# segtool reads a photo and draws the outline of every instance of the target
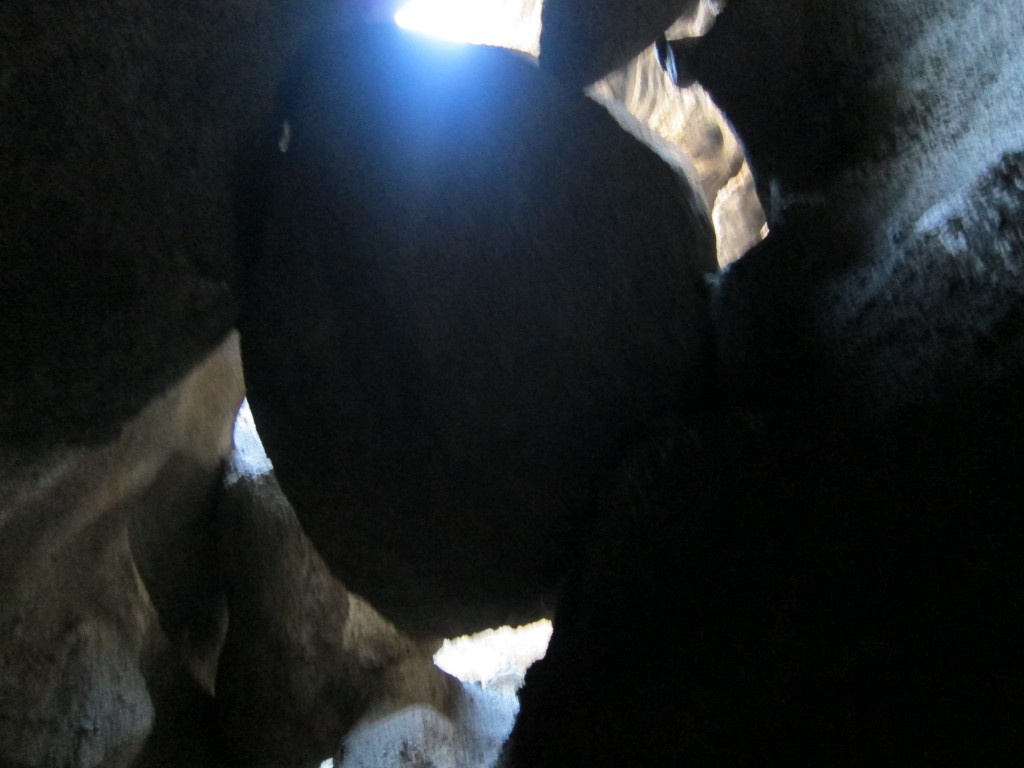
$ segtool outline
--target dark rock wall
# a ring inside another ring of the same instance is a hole
[[[884,252],[855,265],[837,268],[854,254],[813,232],[822,223],[819,217],[775,230],[768,240],[723,279],[716,301],[720,357],[729,385],[751,397],[755,390],[788,404],[815,402],[822,406],[847,408],[859,418],[885,425],[931,409],[949,410],[955,402],[964,405],[991,389],[1003,387],[1024,375],[1024,278],[1020,224],[1024,209],[1021,181],[1021,154],[998,155],[973,185],[954,192],[886,244]],[[757,370],[773,370],[769,382],[759,381]]]
[[[548,655],[529,670],[505,764],[511,766],[812,765],[1014,764],[1022,754],[1019,650],[1024,631],[1020,605],[1022,522],[1014,511],[1023,488],[1018,471],[1021,419],[999,436],[922,429],[899,436],[860,431],[840,419],[734,411],[716,413],[653,439],[624,463],[600,502],[605,521],[595,534],[586,564],[569,583],[558,606]]]
[[[549,654],[526,678],[521,714],[505,757],[509,765],[841,765],[1014,764],[1024,752],[1020,729],[1021,568],[1016,553],[1024,543],[1018,466],[1024,447],[1024,185],[1022,177],[1024,66],[1013,51],[1024,27],[1024,10],[1015,2],[780,3],[733,0],[687,60],[744,141],[771,228],[767,239],[722,273],[712,298],[721,401],[702,415],[687,414],[619,467],[619,479],[598,502],[607,512],[559,605]]]
[[[226,620],[223,557],[212,529],[212,505],[243,387],[236,337],[228,335],[238,311],[239,204],[246,147],[268,119],[287,65],[312,31],[392,10],[392,2],[257,2],[172,7],[155,3],[4,3],[0,9],[0,570],[0,766],[40,766],[209,765],[215,752],[212,691]],[[322,756],[333,753],[339,734],[330,734]]]
[[[653,42],[656,37],[670,27],[682,14],[693,12],[701,0],[643,0],[639,2],[625,2],[621,0],[602,0],[596,3],[585,0],[545,0],[542,9],[542,20],[540,66],[572,87],[582,88],[622,66]]]
[[[39,445],[63,439],[110,438],[116,426],[195,363],[230,330],[237,311],[236,165],[252,131],[266,120],[283,70],[305,36],[331,19],[335,4],[313,0],[202,3],[185,9],[161,3],[101,2],[52,3],[7,1],[0,10],[0,238],[3,250],[3,299],[0,303],[0,440]]]
[[[549,655],[528,672],[520,716],[505,757],[507,766],[662,765],[677,758],[708,765],[843,765],[1014,764],[1022,756],[1019,650],[1024,639],[1019,551],[1024,544],[1024,525],[1017,510],[1024,489],[1018,467],[1024,451],[1024,369],[1021,266],[1024,253],[1024,167],[1018,154],[1005,156],[900,249],[901,258],[875,265],[876,282],[851,281],[841,298],[859,301],[864,319],[847,331],[853,349],[803,348],[804,328],[790,293],[806,289],[810,276],[786,260],[815,258],[777,232],[737,265],[729,290],[745,296],[716,316],[719,326],[749,344],[742,378],[725,377],[723,407],[667,429],[620,466],[614,485],[600,496],[601,519],[586,559],[561,595]],[[757,281],[790,264],[788,282]],[[840,353],[847,376],[833,376]]]
[[[772,226],[794,204],[811,205],[827,191],[834,224],[885,235],[892,218],[915,218],[955,189],[971,184],[985,165],[1019,146],[1020,64],[1013,45],[1022,25],[1018,5],[1000,0],[923,3],[895,0],[820,3],[734,0],[686,59],[689,68],[725,112],[743,140]]]
[[[706,210],[688,183],[590,101],[540,72],[520,54],[431,43],[383,28],[326,40],[302,71],[274,133],[265,150],[269,181],[264,248],[248,271],[246,308],[241,327],[250,402],[267,450],[310,535],[342,580],[409,631],[447,636],[537,616],[559,577],[594,476],[629,433],[660,410],[699,393],[700,368],[707,355],[707,307],[701,274],[715,269],[713,238]]]

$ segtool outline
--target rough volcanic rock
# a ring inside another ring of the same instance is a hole
[[[241,181],[239,159],[254,131],[268,119],[277,85],[305,36],[351,11],[327,0],[232,0],[183,10],[165,3],[108,0],[86,3],[9,1],[0,6],[0,232],[3,276],[0,308],[0,440],[39,450],[61,440],[110,440],[121,423],[175,381],[219,343],[235,321],[238,246],[235,213]]]
[[[450,635],[536,617],[559,577],[583,513],[592,478],[630,432],[660,410],[696,394],[707,349],[707,320],[701,273],[715,269],[713,239],[706,211],[686,181],[616,125],[603,109],[540,72],[526,59],[509,51],[441,44],[382,27],[324,40],[299,70],[284,100],[278,130],[266,148],[271,196],[265,201],[263,245],[249,271],[241,337],[250,403],[268,452],[306,530],[336,574],[402,628],[421,634]]]
[[[875,244],[889,237],[897,224],[915,220],[943,198],[972,183],[984,169],[1024,144],[1024,72],[1016,46],[1024,28],[1024,12],[1015,0],[941,0],[931,3],[884,0],[822,3],[811,0],[730,0],[710,31],[689,49],[684,61],[733,124],[745,147],[771,227],[777,226],[793,206],[825,208],[831,227],[852,239],[859,230]]]
[[[333,577],[304,534],[272,472],[253,472],[246,456],[237,452],[229,465],[225,489],[218,511],[219,544],[228,584],[230,623],[217,671],[216,700],[220,747],[230,765],[313,768],[335,753],[340,741],[359,717],[371,711],[379,715],[414,702],[444,711],[459,689],[459,683],[432,665],[432,647],[409,640]]]
[[[622,66],[649,45],[682,15],[696,12],[701,0],[647,0],[628,2],[621,0],[545,0],[542,9],[540,66],[573,87],[582,88]]]
[[[1018,469],[1024,412],[1016,410],[1012,425],[992,435],[980,423],[954,432],[945,425],[902,432],[861,431],[855,423],[793,412],[768,414],[737,410],[708,414],[704,420],[668,430],[638,450],[621,466],[598,504],[604,513],[583,567],[569,581],[557,611],[548,655],[530,669],[520,694],[521,710],[502,763],[506,768],[695,765],[837,766],[959,764],[1013,765],[1024,753],[1021,729],[1023,671],[1016,662],[1024,635],[1020,557],[1024,526],[1017,511],[1024,486]]]
[[[617,103],[650,128],[657,136],[682,150],[693,168],[705,201],[711,211],[715,228],[719,263],[724,266],[740,257],[761,239],[764,216],[741,145],[724,116],[698,83],[681,89],[672,83],[657,61],[655,48],[652,44],[623,67],[609,74],[587,89],[588,95],[606,105],[614,115]],[[695,34],[703,28],[680,24],[682,31]]]
[[[769,241],[724,273],[716,299],[720,354],[734,382],[763,380],[763,370],[773,370],[773,390],[789,403],[840,398],[866,417],[885,420],[907,408],[940,403],[983,383],[1012,378],[1021,367],[1021,224],[1020,153],[1024,148],[1024,65],[1015,50],[1024,29],[1024,10],[1012,0],[918,4],[894,2],[785,4],[735,0],[690,55],[694,70],[740,132],[771,227]]]
[[[1019,550],[1024,542],[1019,506],[1024,426],[1024,129],[1021,112],[1024,65],[1016,54],[1024,13],[1014,2],[870,3],[784,3],[733,0],[689,61],[740,132],[773,229],[766,240],[722,273],[712,296],[722,408],[670,429],[622,465],[616,484],[598,498],[608,514],[558,608],[549,656],[529,673],[507,762],[512,765],[817,765],[1016,764],[1022,756],[1019,649],[1024,636]]]
[[[223,588],[205,554],[180,546],[179,532],[197,527],[212,503],[242,389],[236,337],[231,337],[164,395],[156,399],[123,428],[119,438],[98,446],[54,449],[27,461],[8,449],[0,453],[0,687],[0,766],[126,766],[138,754],[161,710],[154,666],[191,653],[198,669],[217,641],[202,634],[211,630],[209,607]],[[168,607],[166,635],[154,608]],[[167,653],[169,635],[182,645]],[[178,664],[181,679],[189,677],[183,663]],[[160,551],[150,535],[165,543]]]
[[[916,220],[899,225],[899,233],[881,255],[863,252],[863,262],[837,270],[850,254],[821,242],[821,219],[793,218],[770,234],[766,241],[726,271],[713,297],[724,382],[738,397],[791,406],[800,403],[847,409],[861,418],[883,424],[927,417],[926,413],[955,411],[983,415],[976,406],[989,392],[1011,388],[1024,377],[1024,153],[1006,154],[973,183],[940,201]]]

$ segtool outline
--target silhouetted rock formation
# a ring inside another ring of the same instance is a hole
[[[302,65],[281,112],[288,151],[270,143],[264,245],[247,272],[246,307],[241,326],[250,403],[268,453],[309,535],[340,578],[405,630],[441,637],[538,617],[557,584],[585,515],[592,482],[626,437],[659,411],[700,395],[700,370],[708,364],[707,305],[702,274],[715,269],[713,237],[706,210],[686,180],[624,131],[598,106],[544,75],[520,55],[497,49],[454,47],[380,27],[326,40]]]
[[[694,13],[701,0],[602,0],[596,3],[589,0],[543,0],[540,66],[572,87],[583,88],[625,64],[649,45],[684,13]]]
[[[505,756],[508,766],[727,765],[827,765],[1014,764],[1022,755],[1019,650],[1024,639],[1019,558],[1024,528],[1018,508],[1024,485],[1017,468],[1024,444],[1024,64],[1013,52],[1024,29],[1024,13],[1016,2],[833,3],[732,0],[709,34],[690,49],[689,64],[740,131],[773,229],[766,240],[720,275],[712,297],[720,406],[666,427],[619,467],[617,479],[597,502],[605,516],[558,607],[549,654],[526,678],[521,714]]]

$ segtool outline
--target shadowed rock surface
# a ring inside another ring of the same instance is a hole
[[[224,337],[235,321],[238,242],[235,219],[239,158],[256,128],[266,122],[285,67],[309,33],[350,14],[355,4],[320,0],[232,0],[183,10],[163,3],[104,0],[82,4],[10,0],[0,8],[0,241],[3,245],[3,296],[0,312],[0,440],[41,448],[60,440],[110,439],[119,424],[188,370]]]
[[[1004,153],[1020,149],[1024,128],[1021,124],[1022,66],[1015,49],[1024,21],[1019,4],[1006,0],[940,0],[930,3],[889,0],[820,3],[813,0],[731,0],[710,30],[683,59],[736,129],[746,149],[770,226],[775,227],[792,207],[823,206],[830,226],[839,231],[860,232],[872,242],[852,241],[840,245],[850,248],[869,247],[888,237],[899,220],[913,221],[945,196],[968,186]]]
[[[712,296],[721,406],[667,428],[619,468],[618,479],[598,503],[606,514],[559,604],[548,657],[528,674],[520,715],[505,757],[508,766],[637,765],[837,765],[1016,764],[1023,753],[1017,656],[1024,636],[1019,550],[1024,541],[1018,462],[1024,448],[1024,115],[1021,111],[1024,64],[1011,52],[1024,27],[1024,12],[1016,2],[779,3],[733,0],[688,60],[744,140],[772,230],[767,239],[722,273]]]
[[[700,275],[715,268],[713,239],[706,211],[686,181],[616,125],[604,110],[540,72],[520,55],[496,49],[447,46],[383,27],[325,40],[300,69],[283,105],[288,151],[267,143],[269,196],[262,250],[250,268],[241,330],[250,403],[269,456],[310,537],[339,577],[404,630],[444,637],[537,618],[563,571],[595,475],[633,430],[658,411],[700,394],[700,368],[707,358],[707,308]]]
[[[1022,753],[1019,649],[1024,638],[1019,550],[1024,543],[1024,525],[1019,516],[1022,411],[1018,399],[1012,422],[998,433],[985,431],[992,423],[939,424],[900,433],[863,432],[846,422],[794,414],[726,410],[658,436],[624,463],[599,503],[604,515],[583,565],[563,592],[547,657],[531,667],[520,695],[521,711],[505,754],[504,766],[657,766],[680,763],[723,766],[865,765],[1015,764]],[[1005,401],[989,397],[985,403],[1007,413]]]
[[[887,243],[883,252],[846,268],[839,267],[855,253],[821,242],[824,218],[801,216],[772,231],[767,240],[723,274],[713,302],[718,331],[719,356],[727,384],[737,395],[791,406],[813,404],[884,426],[938,411],[954,415],[992,389],[1007,388],[1024,374],[1024,273],[1022,227],[1024,220],[1024,154],[1003,155],[972,185],[954,192],[915,221],[900,227],[901,236]]]
[[[218,535],[227,584],[230,623],[217,669],[216,706],[220,730],[218,742],[229,766],[314,768],[335,753],[340,739],[367,711],[379,716],[413,703],[446,711],[460,684],[432,665],[433,648],[410,641],[334,578],[303,533],[293,511],[271,472],[253,473],[244,455],[236,453],[229,468],[224,493],[218,509]]]
[[[733,381],[754,381],[771,369],[775,391],[788,401],[841,399],[867,418],[886,421],[903,408],[944,402],[954,392],[1017,375],[1021,365],[1021,298],[1019,154],[1024,147],[1024,64],[1014,51],[1024,28],[1024,10],[1016,3],[1000,0],[923,5],[905,2],[784,4],[735,0],[692,54],[695,71],[741,134],[775,239],[723,274],[715,310],[719,318],[719,353]]]
[[[429,664],[430,642],[405,640],[328,572],[269,476],[235,478],[217,515],[212,505],[241,388],[237,343],[227,336],[243,299],[240,251],[262,247],[248,323],[286,364],[265,366],[284,410],[275,432],[292,454],[291,485],[333,509],[323,541],[337,545],[420,635],[534,615],[562,574],[569,574],[549,659],[531,673],[509,759],[524,765],[1018,765],[1021,761],[1021,436],[1024,432],[1024,58],[1024,13],[1018,0],[731,0],[705,40],[678,45],[685,78],[696,75],[739,131],[770,219],[772,235],[702,293],[693,280],[712,263],[706,216],[662,165],[577,96],[581,86],[614,69],[612,94],[623,100],[658,73],[627,63],[690,3],[549,3],[541,73],[505,53],[410,59],[369,39],[332,58],[331,44],[309,51],[318,82],[295,59],[323,29],[391,13],[394,0],[231,0],[189,8],[115,0],[75,3],[6,1],[0,5],[0,760],[1,768],[221,768],[227,762],[314,766],[362,715],[344,758],[353,765],[470,761],[493,753],[504,732]],[[705,196],[734,170],[735,149],[711,130],[688,137]],[[320,392],[351,405],[345,430],[321,420]],[[470,251],[452,239],[482,231],[487,247]],[[391,751],[367,747],[379,725]],[[352,490],[351,507],[331,494]]]
[[[695,12],[701,0],[644,0],[629,2],[622,0],[603,0],[597,3],[586,0],[545,0],[542,9],[540,66],[572,87],[582,88],[622,66],[649,45],[682,15]]]
[[[3,267],[0,329],[0,766],[13,767],[213,765],[213,682],[225,625],[224,585],[209,514],[242,388],[237,338],[227,336],[236,316],[239,162],[254,133],[266,122],[287,63],[312,31],[385,8],[383,2],[227,2],[184,10],[164,5],[103,0],[86,4],[6,2],[0,8],[0,257]]]

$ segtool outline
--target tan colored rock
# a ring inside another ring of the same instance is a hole
[[[273,768],[314,768],[333,755],[348,730],[363,716],[379,717],[417,703],[446,713],[459,690],[459,683],[434,666],[431,658],[437,644],[411,641],[334,578],[307,538],[271,471],[255,471],[247,457],[237,452],[231,464],[218,514],[221,560],[227,576],[230,623],[217,673],[216,696],[220,746],[238,765]]]
[[[91,447],[59,447],[27,462],[5,448],[0,467],[0,702],[0,765],[85,768],[126,766],[141,749],[156,715],[145,675],[147,665],[166,643],[141,573],[153,563],[132,546],[132,537],[157,520],[170,540],[209,511],[224,458],[230,448],[231,425],[242,391],[236,336],[230,336],[189,375],[151,403],[111,441]],[[164,552],[162,579],[188,575],[190,565]],[[201,589],[217,592],[220,583],[206,584]]]
[[[761,239],[764,216],[741,145],[725,117],[698,83],[681,89],[672,83],[657,61],[654,46],[650,46],[624,66],[601,79],[587,90],[588,95],[605,105],[614,114],[623,108],[648,127],[654,135],[637,132],[624,123],[626,128],[654,147],[660,141],[667,142],[682,152],[693,171],[694,183],[699,186],[715,227],[719,265],[723,266],[737,259]],[[686,32],[694,34],[703,28],[680,24],[679,34]]]

